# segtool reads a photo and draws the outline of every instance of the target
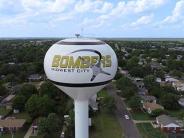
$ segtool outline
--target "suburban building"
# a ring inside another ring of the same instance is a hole
[[[183,56],[181,55],[177,55],[177,59],[175,60],[180,61],[181,61],[181,60]]]
[[[177,82],[173,82],[172,85],[177,91],[184,91],[184,81],[175,81]]]
[[[184,107],[184,98],[180,98],[178,101],[179,105],[183,107]]]
[[[136,83],[135,83],[138,88],[140,89],[144,88],[144,82],[142,81],[136,81]]]
[[[161,115],[157,117],[156,118],[156,122],[161,130],[161,131],[171,133],[177,133],[183,131],[182,128],[183,130],[183,124],[181,122],[177,121],[177,119],[171,117],[166,115]]]
[[[38,74],[33,74],[29,76],[28,79],[30,81],[41,81],[42,80],[42,76]]]
[[[8,131],[13,131],[11,130],[16,131],[20,128],[22,128],[26,121],[25,119],[21,119],[7,118],[9,119],[0,120],[0,130],[1,132]]]
[[[156,78],[156,82],[159,83],[163,82],[162,81],[161,78]]]
[[[179,81],[179,80],[173,77],[169,76],[165,76],[165,82],[170,82],[171,83]]]
[[[156,97],[155,96],[147,95],[143,95],[139,97],[141,97],[141,103],[149,102],[152,103],[156,103]]]
[[[155,62],[151,62],[150,65],[152,69],[161,69],[162,67],[161,63]]]
[[[153,102],[152,103],[148,102],[144,102],[143,105],[143,109],[145,109],[149,114],[153,113],[151,112],[157,109],[164,109],[164,107],[160,105]]]
[[[148,94],[148,90],[144,87],[144,88],[139,89],[138,94],[141,95],[147,95]]]

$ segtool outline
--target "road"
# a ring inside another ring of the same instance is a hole
[[[124,116],[126,114],[130,117],[131,117],[130,113],[128,111],[126,106],[124,102],[116,93],[116,88],[111,84],[110,83],[107,87],[107,90],[110,95],[114,97],[116,106],[116,110],[115,112],[119,122],[120,122],[120,124],[124,132],[125,138],[141,138],[139,132],[132,119],[126,120]]]

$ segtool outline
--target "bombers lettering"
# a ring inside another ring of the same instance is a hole
[[[82,68],[80,69],[86,68],[90,68],[90,66],[95,65],[98,61],[99,63],[99,56],[80,56],[76,58],[78,59],[74,59],[74,57],[73,56],[69,56],[55,55],[52,62],[52,67],[69,68]],[[112,64],[111,57],[110,55],[105,55],[107,56],[102,56],[101,61],[100,61],[103,68],[107,67],[111,67]]]

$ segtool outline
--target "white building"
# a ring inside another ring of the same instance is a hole
[[[177,91],[184,91],[184,81],[175,81],[177,82],[173,82],[172,85]]]

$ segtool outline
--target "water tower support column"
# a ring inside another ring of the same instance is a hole
[[[84,100],[80,101],[81,100],[77,100],[73,101],[75,102],[75,138],[89,138],[89,126],[88,113],[89,115],[88,111],[89,113],[88,108],[88,100]]]

